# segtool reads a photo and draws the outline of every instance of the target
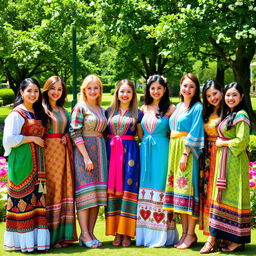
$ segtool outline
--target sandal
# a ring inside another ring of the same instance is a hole
[[[184,242],[175,248],[180,249],[187,249],[192,247],[196,245],[197,243],[198,238],[197,238],[196,234],[187,234],[184,240],[182,241]],[[187,244],[186,245],[185,241],[188,236],[192,238],[193,238],[195,239],[191,239],[189,242],[191,243]]]
[[[114,241],[112,243],[113,246],[120,246],[122,241],[122,235],[118,234],[116,234]]]
[[[232,241],[228,247],[224,248],[221,249],[222,252],[231,252],[240,251],[244,251],[245,249],[245,244],[241,244],[233,243]],[[235,246],[232,246],[233,245]]]
[[[123,241],[122,242],[122,246],[125,247],[129,247],[131,244],[131,240],[130,236],[125,235]]]
[[[61,243],[57,243],[53,245],[53,248],[62,248],[62,244]]]
[[[213,243],[207,240],[202,248],[201,247],[200,254],[208,254],[208,253],[216,251],[218,247],[217,244],[216,240],[214,243]]]
[[[174,248],[176,248],[183,243],[184,240],[187,234],[188,233],[183,232],[181,237],[178,243],[174,244]]]

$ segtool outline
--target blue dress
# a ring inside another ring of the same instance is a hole
[[[138,111],[138,120],[134,127],[133,122],[132,124],[133,119],[130,112],[126,112],[123,116],[118,112],[113,115],[108,124],[108,132],[109,138],[106,144],[108,161],[109,163],[112,153],[111,144],[115,137],[121,138],[123,149],[123,159],[122,170],[117,170],[122,172],[123,192],[118,195],[108,191],[108,202],[106,210],[106,235],[114,235],[119,234],[134,237],[135,235],[137,211],[137,205],[139,185],[139,174],[140,170],[139,159],[140,161],[139,152],[139,147],[134,137],[137,133],[136,130],[137,124],[141,121],[143,114],[139,109]],[[109,174],[109,178],[108,182],[110,183],[116,178]],[[108,116],[109,108],[106,112],[106,116]]]
[[[168,166],[169,140],[168,136],[169,128],[168,123],[169,117],[156,118],[155,113],[151,112],[145,113],[141,123],[144,134],[142,141],[140,150],[141,168],[140,182],[139,197],[137,213],[136,244],[137,246],[160,247],[175,244],[178,240],[178,233],[176,229],[176,224],[173,218],[173,214],[162,209],[164,199],[164,195]]]

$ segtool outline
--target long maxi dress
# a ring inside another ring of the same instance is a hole
[[[140,182],[139,197],[137,215],[136,242],[136,246],[161,247],[171,245],[178,241],[178,233],[176,229],[176,224],[173,218],[173,214],[162,209],[164,198],[164,193],[168,168],[169,139],[168,137],[169,127],[168,122],[169,118],[165,116],[158,119],[153,112],[146,112],[142,120],[142,128],[144,132],[140,150],[141,168]]]
[[[29,143],[21,144],[25,136],[34,136],[43,137],[45,130],[40,119],[34,114],[22,109],[18,106],[11,112],[5,120],[5,126],[4,130],[3,143],[5,150],[5,155],[8,156],[8,182],[7,203],[6,230],[4,236],[4,248],[11,250],[19,250],[23,252],[30,252],[36,250],[47,250],[50,246],[50,234],[47,226],[47,222],[45,202],[45,181],[44,158],[43,148],[34,143]]]
[[[230,130],[226,128],[228,117],[219,124],[218,129],[220,136],[225,140],[229,140],[229,147],[220,147],[217,152],[216,159],[216,164],[213,188],[213,198],[210,210],[210,231],[211,235],[219,239],[223,239],[240,244],[246,243],[250,243],[250,222],[251,218],[250,201],[249,178],[248,168],[249,166],[248,156],[246,150],[249,142],[250,130],[250,122],[247,113],[243,110],[236,113],[233,124]]]
[[[83,143],[93,164],[93,170],[89,172],[85,170],[84,160],[82,155],[76,146],[74,148],[75,178],[75,191],[76,207],[78,211],[80,210],[87,209],[98,206],[107,206],[107,159],[105,142],[102,133],[105,129],[107,125],[107,121],[105,116],[104,109],[100,107],[96,112],[90,105],[80,101],[74,108],[71,117],[70,133],[73,140],[76,145]]]
[[[217,150],[216,141],[218,136],[218,132],[217,127],[220,121],[220,117],[216,114],[211,114],[209,120],[204,124],[205,138],[205,146],[202,156],[201,154],[200,175],[199,181],[200,191],[200,212],[199,229],[203,230],[203,234],[208,236],[210,233],[209,229],[210,217],[210,208],[212,196],[213,185],[215,169],[216,157]]]
[[[138,109],[138,120],[134,126],[132,122],[131,113],[127,112],[122,116],[119,111],[113,115],[108,124],[108,134],[109,138],[106,143],[109,163],[108,201],[108,204],[106,210],[106,235],[115,235],[117,234],[126,235],[133,238],[135,235],[137,211],[137,205],[139,185],[139,175],[140,171],[139,158],[139,146],[134,138],[136,135],[136,128],[138,123],[140,123],[143,113]],[[106,111],[106,115],[108,116],[108,111]]]
[[[194,219],[199,219],[199,157],[204,146],[204,131],[202,115],[202,104],[198,102],[193,105],[188,111],[181,105],[185,104],[183,102],[178,104],[175,111],[170,118],[169,123],[171,133],[168,176],[167,178],[165,194],[164,209],[172,211],[176,213],[191,215]],[[179,162],[184,151],[185,146],[189,147],[191,152],[188,158],[186,170],[182,172],[179,167]]]
[[[46,201],[46,205],[48,224],[51,236],[51,245],[61,242],[66,242],[64,243],[72,242],[77,240],[76,227],[76,220],[74,202],[74,174],[73,149],[69,135],[67,134],[70,122],[70,114],[63,108],[57,112],[53,111],[49,126],[45,138],[45,157],[46,179],[47,188]]]

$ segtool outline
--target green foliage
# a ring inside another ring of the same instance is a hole
[[[113,95],[114,95],[115,89],[111,89],[110,94]]]
[[[256,135],[250,135],[250,140],[248,148],[248,150],[250,153],[250,161],[256,161]]]
[[[109,93],[113,91],[111,90],[116,90],[114,88],[115,86],[111,84],[103,84],[103,92],[105,93]]]
[[[10,104],[14,102],[15,97],[14,93],[12,89],[4,88],[5,89],[0,89],[0,100],[2,103],[2,105],[5,105]],[[1,102],[0,104],[1,106]]]
[[[4,132],[0,131],[0,143],[1,141],[0,146],[0,156],[3,156],[4,154],[4,149],[2,144],[3,138],[3,133]]]

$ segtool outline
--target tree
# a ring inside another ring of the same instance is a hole
[[[254,0],[219,0],[213,1],[199,0],[194,1],[190,4],[191,1],[179,1],[179,12],[175,15],[167,15],[161,19],[161,21],[151,32],[157,40],[162,41],[162,38],[173,38],[174,35],[179,40],[183,39],[183,43],[186,44],[200,45],[202,47],[209,45],[213,48],[217,56],[226,65],[232,69],[236,81],[240,83],[244,90],[246,102],[249,110],[249,114],[255,121],[250,99],[250,64],[255,53],[256,41],[256,4]],[[170,30],[165,29],[165,26],[170,27]],[[169,49],[167,44],[167,50]]]

